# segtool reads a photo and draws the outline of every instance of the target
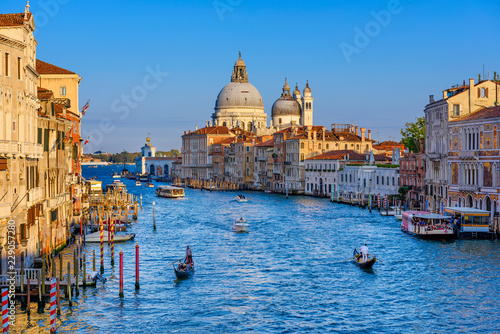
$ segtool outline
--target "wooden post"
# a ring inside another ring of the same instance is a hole
[[[83,275],[82,280],[83,286],[85,289],[86,285],[86,254],[83,254]]]
[[[30,279],[31,278],[27,277],[27,310],[26,310],[28,315],[30,315],[30,294],[31,290],[30,287]]]
[[[138,289],[139,289],[140,285],[139,284],[139,246],[137,241],[135,248],[136,252],[136,279],[135,288]]]
[[[111,220],[111,265],[114,266],[114,220]],[[110,232],[109,230],[108,233]]]
[[[74,272],[76,284],[75,287],[75,295],[79,295],[78,277],[79,272],[78,259],[76,249],[74,255],[75,255],[74,262]]]
[[[52,257],[52,278],[56,278],[57,276],[56,266],[55,257]]]
[[[44,270],[45,266],[45,258],[42,263],[43,263],[43,267],[41,271],[42,289],[42,293],[45,294],[45,268]]]
[[[96,271],[96,263],[95,259],[96,261],[95,254],[95,248],[93,251],[93,271]]]
[[[72,304],[72,295],[71,286],[72,282],[71,277],[71,264],[69,261],[67,264],[67,270],[68,268],[67,275],[67,296],[69,301],[69,305],[71,308]]]
[[[119,255],[119,293],[119,297],[124,297],[123,288],[123,252],[121,248]]]
[[[142,202],[143,197],[141,193],[140,196],[140,207],[142,212],[143,206],[143,200]]]
[[[59,253],[59,257],[60,269],[59,281],[62,281],[63,277],[63,257],[62,253]]]
[[[60,303],[60,281],[58,277],[57,280],[57,315],[59,315],[61,314]]]

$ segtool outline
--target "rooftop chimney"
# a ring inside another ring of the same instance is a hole
[[[358,126],[355,126],[355,134],[358,135]]]
[[[429,101],[431,102],[429,103],[434,103],[435,102],[434,97],[434,95],[430,95]]]
[[[363,143],[365,140],[365,138],[366,128],[362,128],[360,129],[361,131],[361,139]]]
[[[313,140],[317,140],[317,132],[315,131],[313,131]]]
[[[368,140],[371,140],[371,132],[372,132],[369,128],[368,133]]]

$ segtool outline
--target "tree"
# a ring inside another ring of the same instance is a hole
[[[178,157],[176,156],[180,156],[180,152],[176,149],[172,149],[171,152],[170,150],[171,156]]]
[[[416,122],[412,123],[410,122],[406,123],[404,129],[401,129],[402,143],[408,148],[410,152],[414,153],[418,153],[420,150],[420,139],[425,137],[425,117],[416,118]]]

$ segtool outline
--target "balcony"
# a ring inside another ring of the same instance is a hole
[[[29,190],[27,198],[27,206],[30,207],[43,199],[43,188],[39,187]]]
[[[477,185],[459,185],[459,191],[462,192],[470,192],[477,193],[479,190],[479,186]]]
[[[10,155],[17,154],[19,151],[18,147],[17,142],[5,140],[0,140],[0,154],[5,154]]]
[[[458,157],[463,160],[477,160],[478,158],[478,151],[459,151],[458,154],[459,154]]]
[[[263,161],[263,162],[267,161],[267,157],[258,157],[258,161]]]
[[[285,166],[289,166],[293,164],[292,163],[291,161],[285,161],[284,164]]]
[[[437,153],[430,153],[429,152],[428,157],[431,161],[440,161],[441,157],[441,154]]]
[[[9,218],[11,214],[11,204],[0,204],[0,219]]]
[[[64,193],[51,198],[47,199],[47,206],[46,204],[47,209],[53,209],[61,205],[66,202],[70,201],[70,194],[68,193]]]

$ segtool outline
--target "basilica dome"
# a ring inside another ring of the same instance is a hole
[[[283,93],[281,97],[273,104],[272,111],[272,117],[281,116],[299,116],[300,118],[301,113],[301,109],[300,105],[294,97],[290,93],[290,88],[285,80],[285,84],[283,88]]]
[[[219,94],[216,101],[215,109],[225,108],[240,107],[259,108],[263,108],[263,102],[262,97],[258,90],[251,84],[247,82],[231,82],[222,89]]]

